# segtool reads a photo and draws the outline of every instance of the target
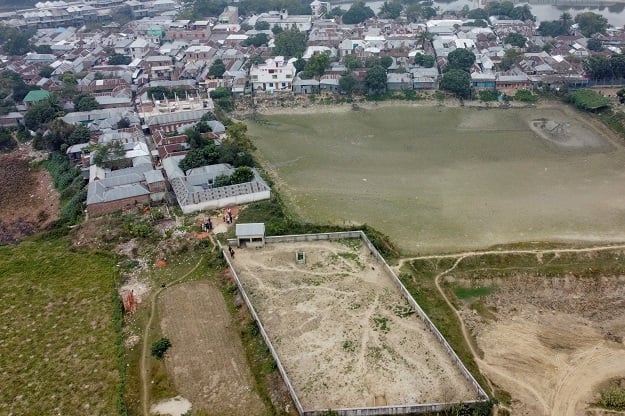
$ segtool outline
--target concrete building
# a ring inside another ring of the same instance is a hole
[[[270,92],[281,91],[290,91],[292,88],[292,82],[296,74],[296,70],[291,60],[286,60],[281,56],[276,56],[275,58],[269,59],[263,64],[256,65],[250,68],[250,77],[254,91]]]

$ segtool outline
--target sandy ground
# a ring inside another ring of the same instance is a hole
[[[194,409],[204,409],[213,414],[250,416],[267,414],[265,405],[254,390],[254,383],[245,356],[239,335],[229,313],[222,295],[217,287],[207,282],[195,282],[179,285],[168,289],[159,297],[158,305],[163,334],[171,340],[172,346],[166,357],[167,374],[173,375],[173,382],[182,396],[190,400]]]
[[[186,399],[179,396],[175,397],[175,398],[162,401],[153,405],[150,410],[151,413],[163,415],[178,416],[183,416],[191,410],[192,406],[190,402]]]
[[[237,249],[234,265],[255,306],[304,408],[308,410],[316,409],[413,404],[467,400],[475,399],[476,395],[430,332],[411,310],[405,299],[357,240],[350,240],[360,247],[351,246],[340,242],[312,242],[271,244],[261,249]],[[295,257],[298,250],[305,251],[306,264],[296,264]]]
[[[587,408],[597,401],[596,390],[601,383],[625,373],[625,346],[622,341],[625,334],[625,278],[578,279],[571,276],[558,279],[521,277],[510,279],[495,279],[490,282],[480,281],[482,285],[494,284],[499,288],[484,299],[485,303],[496,312],[497,320],[484,323],[467,309],[463,314],[472,324],[479,348],[484,352],[482,371],[496,384],[513,395],[513,415],[537,415],[568,416],[585,415]]]

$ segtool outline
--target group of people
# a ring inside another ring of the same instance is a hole
[[[211,230],[212,230],[213,226],[212,222],[210,218],[211,217],[209,217],[206,223],[202,224],[202,227],[203,231],[207,232]]]
[[[230,224],[233,222],[232,212],[231,208],[227,208],[227,210],[225,211],[223,216],[224,220],[225,223]]]

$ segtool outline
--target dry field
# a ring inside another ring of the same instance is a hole
[[[13,242],[49,225],[58,217],[59,207],[58,193],[54,189],[50,175],[44,168],[31,168],[26,157],[17,153],[0,154],[0,168],[3,172],[0,176],[0,244]]]
[[[179,393],[191,401],[193,407],[208,410],[212,414],[251,416],[258,416],[267,414],[265,405],[254,389],[254,383],[238,332],[219,289],[211,282],[194,282],[179,285],[168,289],[161,295],[158,305],[161,322],[162,333],[172,341],[172,346],[167,355],[166,364],[169,374],[173,375],[173,381]]]
[[[512,395],[513,415],[551,415],[564,416],[585,415],[588,408],[599,399],[596,392],[600,384],[625,373],[625,347],[622,340],[625,335],[625,277],[578,278],[570,276],[554,278],[518,276],[513,278],[481,280],[479,285],[497,287],[491,294],[482,298],[487,307],[494,312],[493,319],[485,320],[466,308],[463,313],[466,321],[471,323],[479,348],[485,353],[479,367],[492,381]]]
[[[270,244],[261,249],[237,249],[234,265],[266,329],[305,410],[354,407],[403,405],[476,399],[476,394],[451,361],[449,357],[411,308],[391,280],[372,259],[368,250],[357,239],[335,242],[311,242]],[[296,251],[305,251],[306,264],[297,264]]]

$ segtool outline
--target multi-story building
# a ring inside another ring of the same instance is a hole
[[[295,66],[291,60],[285,60],[283,56],[276,56],[275,58],[269,59],[263,64],[255,65],[250,68],[250,77],[254,91],[264,91],[268,92],[281,91],[290,91],[292,88],[292,82],[296,72]]]

